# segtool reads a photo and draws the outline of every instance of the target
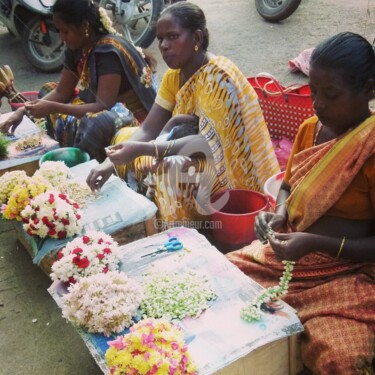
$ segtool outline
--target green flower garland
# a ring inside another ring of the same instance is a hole
[[[278,299],[284,295],[286,295],[289,287],[289,282],[292,278],[292,273],[294,265],[294,262],[290,261],[283,261],[284,267],[284,271],[280,279],[280,282],[278,286],[268,288],[255,297],[251,304],[245,307],[241,311],[241,318],[246,321],[249,322],[257,321],[261,319],[261,308],[262,304],[267,303],[272,300]]]

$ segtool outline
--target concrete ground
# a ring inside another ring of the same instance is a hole
[[[32,264],[31,258],[17,241],[13,230],[9,223],[0,222],[0,375],[95,375],[101,373],[82,341],[73,328],[62,319],[60,311],[46,290],[51,282],[38,267]],[[303,0],[296,13],[286,20],[277,24],[271,24],[264,21],[256,14],[254,0],[209,0],[201,1],[195,0],[205,11],[211,36],[210,50],[215,53],[226,55],[236,63],[246,76],[253,76],[260,72],[270,72],[286,85],[295,82],[307,82],[306,77],[289,73],[286,62],[296,56],[304,49],[315,46],[321,40],[338,32],[347,30],[360,33],[373,42],[375,35],[375,0]],[[11,66],[15,74],[17,87],[23,91],[36,90],[45,82],[58,80],[58,74],[41,74],[28,64],[22,52],[20,40],[11,37],[4,28],[0,27],[0,65],[7,64]],[[165,70],[165,66],[161,61],[156,78],[160,79]],[[156,43],[151,48],[160,62]],[[3,99],[3,111],[10,110]],[[249,374],[254,374],[254,370],[249,370]]]

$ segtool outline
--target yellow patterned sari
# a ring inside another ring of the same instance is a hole
[[[279,167],[265,122],[255,92],[245,77],[231,61],[224,57],[213,57],[207,64],[203,66],[180,88],[180,70],[168,70],[163,78],[156,100],[157,105],[171,112],[173,116],[179,114],[193,114],[199,117],[199,131],[204,136],[212,151],[213,160],[203,159],[193,159],[179,155],[168,157],[156,165],[151,157],[140,157],[129,167],[134,171],[138,181],[143,181],[148,174],[155,185],[155,200],[159,208],[162,220],[169,226],[182,223],[187,220],[208,219],[207,205],[211,196],[217,191],[238,188],[260,191],[268,178],[279,171]],[[127,129],[122,129],[116,138],[115,144],[128,139]],[[126,168],[122,167],[119,171],[123,176]]]

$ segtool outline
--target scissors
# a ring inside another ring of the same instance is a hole
[[[172,237],[168,239],[168,240],[164,245],[160,247],[155,251],[151,253],[141,256],[141,258],[149,256],[152,257],[165,252],[171,253],[170,252],[180,251],[179,250],[183,249],[183,244],[179,241],[177,237]]]

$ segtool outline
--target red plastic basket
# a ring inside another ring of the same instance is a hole
[[[260,105],[269,131],[272,138],[277,139],[285,137],[293,142],[299,127],[303,121],[314,115],[314,112],[310,95],[310,89],[307,84],[299,85],[291,85],[287,87],[282,86],[274,77],[262,73],[258,76],[248,78],[249,83],[252,85],[258,96]]]

